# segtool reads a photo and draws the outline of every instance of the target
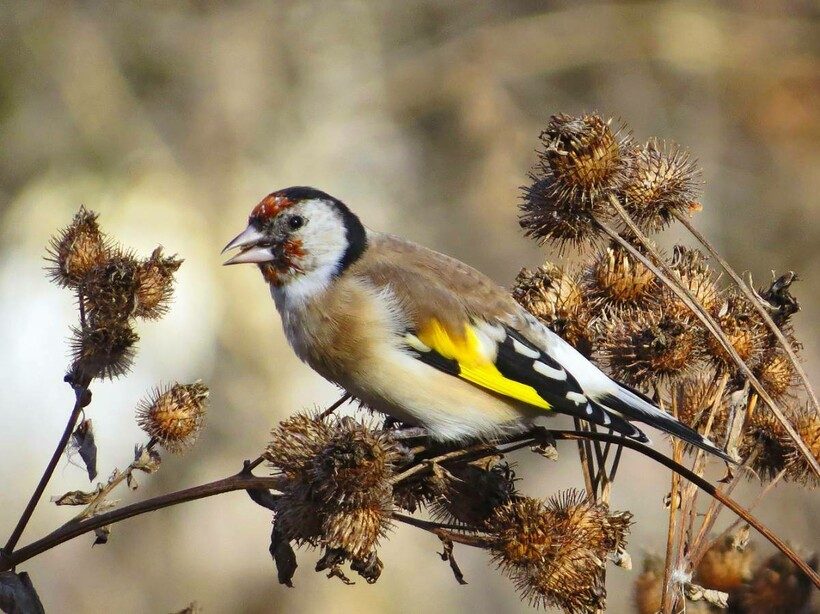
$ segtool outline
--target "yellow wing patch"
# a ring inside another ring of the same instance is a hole
[[[505,377],[492,362],[482,352],[481,342],[474,328],[466,323],[463,335],[449,333],[438,320],[432,319],[418,332],[417,337],[423,344],[447,359],[457,361],[460,370],[459,377],[476,385],[504,396],[544,409],[552,408],[536,391],[533,387]]]

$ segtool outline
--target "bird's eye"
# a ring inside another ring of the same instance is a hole
[[[291,230],[296,230],[300,228],[305,225],[305,219],[301,216],[295,215],[288,218],[288,225]]]

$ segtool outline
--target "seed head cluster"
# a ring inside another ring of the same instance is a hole
[[[156,319],[166,313],[173,292],[174,274],[182,263],[179,258],[162,256],[161,248],[157,248],[149,259],[141,260],[132,253],[119,247],[100,230],[97,214],[81,207],[69,226],[61,231],[52,239],[47,256],[49,277],[60,286],[72,289],[76,294],[81,310],[81,324],[73,331],[71,376],[80,381],[89,381],[94,378],[116,378],[130,371],[139,338],[133,327],[133,318]]]
[[[404,452],[388,431],[371,429],[349,417],[323,419],[309,414],[299,414],[279,424],[273,433],[265,455],[272,467],[287,477],[287,484],[277,502],[274,524],[284,538],[297,544],[323,548],[326,556],[336,560],[330,568],[349,560],[353,567],[372,570],[372,561],[379,541],[390,529],[393,509],[391,478],[395,468],[404,458]]]

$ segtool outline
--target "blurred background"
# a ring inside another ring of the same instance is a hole
[[[220,248],[243,227],[251,207],[266,193],[290,185],[313,185],[346,201],[371,227],[396,232],[467,261],[507,285],[521,267],[538,265],[546,253],[521,237],[516,218],[517,197],[549,114],[595,110],[628,121],[640,141],[655,135],[684,144],[700,159],[707,184],[697,223],[738,270],[748,270],[762,286],[774,271],[796,270],[804,280],[794,288],[804,307],[795,320],[809,376],[818,382],[820,355],[816,328],[820,320],[820,114],[819,11],[813,0],[642,3],[396,0],[391,2],[194,1],[174,3],[6,2],[0,3],[0,325],[2,410],[0,433],[0,530],[9,533],[59,437],[72,403],[72,392],[61,380],[68,361],[66,340],[76,317],[71,296],[46,282],[42,257],[50,236],[83,204],[100,213],[104,230],[147,256],[158,243],[185,258],[172,311],[162,322],[141,325],[141,349],[132,376],[95,385],[91,416],[98,440],[100,479],[130,462],[134,443],[146,440],[134,423],[133,406],[150,387],[163,381],[205,379],[213,393],[207,428],[196,447],[183,458],[167,456],[160,472],[124,498],[128,501],[228,475],[262,450],[271,425],[296,410],[333,401],[339,393],[297,361],[287,347],[268,291],[254,267],[221,268]],[[318,553],[300,552],[295,590],[278,586],[268,551],[270,516],[239,492],[143,516],[115,526],[109,544],[91,549],[92,536],[83,536],[25,564],[48,612],[172,612],[195,600],[208,612],[528,612],[483,552],[456,549],[469,586],[457,586],[433,536],[399,526],[380,552],[386,568],[378,584],[346,586],[312,571]],[[613,507],[636,513],[630,545],[637,571],[609,570],[610,612],[631,612],[631,588],[644,552],[662,552],[669,474],[627,453],[614,492]],[[786,539],[816,550],[818,497],[795,488],[780,486],[759,514]],[[566,445],[558,464],[524,454],[517,459],[525,493],[544,496],[582,481],[573,446]],[[50,530],[72,513],[45,502],[29,526],[22,544]],[[46,496],[89,486],[78,463],[63,461]],[[673,230],[660,239],[666,247],[682,236]],[[758,487],[753,485],[737,495],[748,503]]]

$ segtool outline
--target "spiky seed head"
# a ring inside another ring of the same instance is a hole
[[[695,572],[695,580],[700,586],[725,592],[734,592],[752,577],[755,558],[755,549],[747,544],[739,548],[734,537],[730,535],[713,546],[705,553]]]
[[[298,546],[316,546],[320,543],[324,513],[321,503],[312,498],[310,487],[304,483],[293,482],[283,487],[280,495],[275,501],[276,510],[274,520],[275,525],[287,541],[293,541]]]
[[[573,116],[561,114],[552,116],[546,129],[540,136],[545,147],[542,157],[552,171],[557,181],[564,190],[579,193],[584,200],[593,200],[604,192],[618,187],[623,178],[626,165],[622,150],[628,141],[628,137],[612,131],[610,123],[595,115]]]
[[[768,393],[776,400],[788,395],[797,382],[797,376],[795,368],[785,351],[780,346],[775,346],[764,351],[760,359],[754,367],[753,372]]]
[[[162,247],[157,247],[149,258],[141,262],[136,272],[137,287],[135,316],[149,319],[158,319],[166,313],[173,293],[174,275],[181,265],[183,261],[175,256],[166,257],[162,255]]]
[[[322,542],[326,547],[340,550],[345,553],[347,558],[361,560],[373,553],[380,539],[386,535],[392,525],[391,516],[393,510],[389,489],[384,489],[380,497],[374,497],[360,506],[349,509],[341,509],[333,511],[325,516],[322,523]]]
[[[648,232],[655,232],[664,228],[673,221],[677,213],[687,214],[700,209],[700,205],[696,201],[700,192],[700,170],[686,151],[675,146],[651,140],[642,147],[635,150],[632,163],[629,167],[629,173],[623,184],[620,196],[623,206],[640,228]]]
[[[119,250],[113,252],[105,263],[89,272],[85,279],[83,291],[85,309],[90,318],[99,322],[107,322],[113,320],[123,320],[133,315],[136,304],[136,298],[139,285],[137,275],[139,264],[133,254]]]
[[[66,287],[76,287],[82,284],[87,274],[94,269],[103,265],[109,257],[109,246],[97,223],[98,213],[87,210],[83,205],[75,215],[70,225],[52,238],[48,251],[47,259],[51,264],[48,268],[49,277],[57,284]]]
[[[131,328],[128,321],[114,321],[98,324],[92,323],[85,327],[73,329],[72,348],[72,369],[83,378],[113,379],[127,373],[131,368],[136,352],[136,345],[139,340],[137,333]]]
[[[139,404],[136,414],[138,424],[150,437],[156,438],[165,449],[173,453],[182,453],[194,444],[203,426],[206,412],[209,392],[208,387],[199,381],[191,384],[175,384],[162,389],[157,389]]]
[[[762,481],[769,481],[786,468],[791,454],[795,452],[794,445],[780,422],[767,407],[758,407],[746,419],[743,435],[739,448],[740,458],[749,462],[750,466]]]
[[[816,460],[820,463],[820,419],[811,406],[803,406],[793,414],[792,421],[796,431]],[[818,482],[818,477],[803,454],[794,446],[788,446],[786,480],[806,485],[816,486]]]
[[[717,321],[734,349],[742,360],[748,363],[760,357],[763,351],[767,335],[767,330],[759,315],[746,298],[739,295],[732,295],[724,303],[718,313]],[[709,356],[717,367],[734,371],[736,367],[731,357],[714,335],[708,334],[706,338],[706,346]]]
[[[588,297],[604,306],[621,306],[639,301],[657,291],[657,284],[654,274],[624,249],[614,245],[598,252],[586,270],[583,281]]]
[[[606,331],[600,343],[600,352],[616,378],[638,387],[655,384],[659,381],[675,381],[685,376],[698,365],[701,356],[699,330],[692,319],[667,312],[656,306],[626,309],[608,318],[605,323]]]
[[[578,117],[559,115],[552,117],[547,129],[540,135],[544,148],[539,154],[540,159],[537,168],[529,175],[533,183],[523,188],[520,223],[528,235],[540,241],[555,241],[560,246],[596,241],[600,231],[594,217],[604,218],[608,210],[606,199],[620,184],[626,172],[627,159],[622,152],[630,138],[612,131],[609,124],[596,115],[585,115]]]
[[[716,316],[723,302],[717,280],[704,255],[700,250],[690,248],[677,244],[673,249],[673,255],[669,264],[683,286],[688,289],[698,303],[704,307],[711,315]],[[680,299],[664,286],[664,299],[670,311],[675,311],[683,315],[690,315],[691,311]]]
[[[435,498],[430,506],[433,517],[443,521],[453,521],[469,526],[482,527],[496,508],[509,502],[516,496],[515,482],[516,478],[512,469],[507,463],[499,462],[497,458],[491,458],[489,462],[482,462],[455,466],[449,469],[442,478],[443,484],[441,495]]]
[[[663,574],[663,561],[660,557],[653,555],[645,555],[642,572],[636,580],[633,589],[633,598],[638,614],[656,614],[660,611],[662,606]]]
[[[751,580],[738,591],[730,596],[730,610],[758,614],[787,612],[791,613],[804,612],[811,599],[814,590],[811,580],[784,555],[778,552],[765,561],[755,572]],[[815,553],[807,563],[816,571],[818,567],[818,558]]]
[[[303,475],[309,470],[314,458],[319,452],[331,439],[333,430],[330,424],[322,420],[315,413],[297,413],[282,422],[271,431],[271,439],[265,451],[265,456],[274,468],[293,478]]]
[[[393,473],[394,466],[403,458],[403,453],[395,440],[388,431],[374,431],[349,417],[344,417],[336,420],[332,437],[318,452],[313,459],[308,470],[310,482],[314,485],[318,497],[329,502],[342,502],[357,506],[364,500],[370,500],[372,491],[378,491],[384,487]]]
[[[679,421],[703,434],[707,425],[718,390],[715,382],[712,378],[695,375],[686,378],[675,387],[677,416]],[[712,419],[712,423],[709,432],[709,438],[720,441],[725,437],[729,418],[729,408],[727,400],[724,395],[718,403]]]
[[[570,272],[550,262],[546,262],[536,270],[521,269],[516,279],[512,294],[516,301],[584,355],[588,357],[592,354],[594,334],[590,325],[592,317],[589,304],[584,295],[582,287],[576,277]]]
[[[486,524],[494,539],[492,550],[494,559],[501,568],[510,575],[523,596],[538,605],[562,607],[566,612],[591,612],[604,605],[605,591],[601,581],[601,574],[606,556],[617,547],[623,545],[631,517],[628,513],[610,514],[605,505],[593,503],[577,491],[568,491],[553,498],[547,503],[527,498],[517,499],[496,509]]]

